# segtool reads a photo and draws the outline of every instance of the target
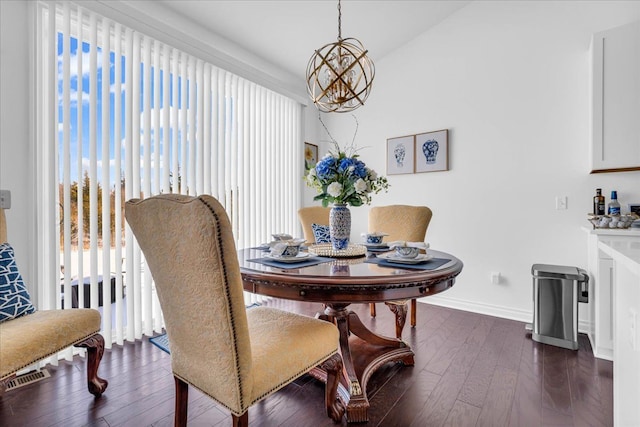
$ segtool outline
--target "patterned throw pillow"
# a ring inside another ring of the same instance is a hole
[[[0,245],[0,322],[35,312],[35,309],[30,300],[30,296],[24,284],[16,264],[13,249],[7,242]]]
[[[321,243],[330,243],[330,239],[329,226],[327,225],[318,225],[320,224],[312,224],[312,228],[316,243],[320,244]]]

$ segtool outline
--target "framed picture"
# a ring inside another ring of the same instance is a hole
[[[402,174],[413,173],[414,157],[414,135],[406,136],[387,139],[387,175]]]
[[[318,160],[318,146],[311,143],[305,142],[304,147],[305,173],[310,169],[314,167]]]
[[[418,134],[415,137],[415,173],[425,172],[444,171],[448,170],[448,129]]]

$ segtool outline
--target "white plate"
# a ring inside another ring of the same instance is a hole
[[[433,258],[433,256],[428,254],[420,254],[415,258],[402,258],[398,256],[398,255],[394,253],[388,254],[381,254],[377,256],[390,262],[406,264],[418,264],[429,260]]]
[[[389,249],[389,248],[388,244],[384,243],[379,243],[379,244],[363,242],[362,245],[366,246],[368,248],[378,249],[382,249],[386,248]]]
[[[266,254],[265,257],[275,261],[287,263],[292,263],[301,262],[314,257],[317,255],[305,252],[301,252],[295,257],[285,257],[275,256],[270,254]]]
[[[371,252],[380,253],[388,252],[392,250],[387,246],[383,246],[381,247],[369,247],[368,246],[367,251]]]

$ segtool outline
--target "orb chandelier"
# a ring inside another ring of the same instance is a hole
[[[375,73],[374,63],[367,55],[367,51],[359,40],[352,38],[342,39],[341,30],[341,9],[340,0],[338,0],[338,42],[330,43],[315,51],[308,63],[306,77],[309,95],[320,111],[327,112],[349,112],[363,105],[370,93]]]

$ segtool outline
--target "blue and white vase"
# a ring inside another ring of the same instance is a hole
[[[343,250],[348,248],[351,228],[351,218],[350,211],[345,203],[335,203],[330,211],[329,226],[331,243],[334,250]]]

